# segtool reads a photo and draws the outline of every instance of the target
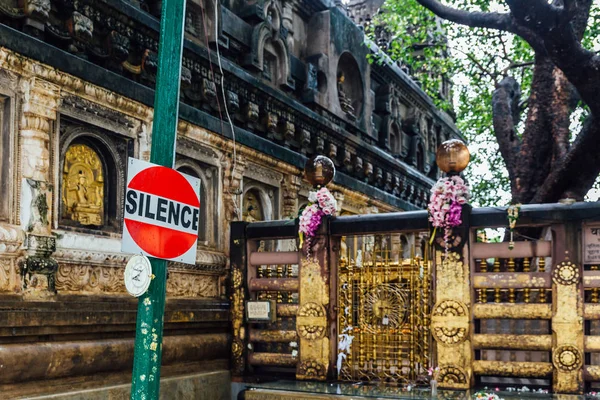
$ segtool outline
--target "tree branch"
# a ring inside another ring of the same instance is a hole
[[[497,86],[493,93],[492,100],[493,121],[494,131],[499,147],[501,153],[507,168],[511,182],[513,182],[516,175],[517,158],[519,153],[521,142],[519,138],[516,134],[515,128],[519,121],[519,103],[521,92],[517,81],[511,77],[505,77]]]
[[[598,140],[600,133],[600,125],[594,117],[590,115],[584,122],[582,129],[571,147],[571,148],[560,164],[555,167],[538,190],[532,201],[534,203],[554,202],[558,200],[566,193],[570,192],[569,194],[581,201],[589,189],[600,172],[600,164],[597,155],[600,150],[600,140]]]
[[[510,15],[506,13],[494,13],[472,12],[460,10],[444,5],[437,0],[417,0],[417,2],[431,11],[440,17],[459,24],[468,26],[501,30],[508,30],[511,20]]]

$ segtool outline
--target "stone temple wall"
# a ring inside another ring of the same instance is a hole
[[[136,301],[125,293],[122,273],[129,256],[120,253],[126,161],[129,156],[148,161],[152,134],[154,83],[159,1],[84,0],[79,2],[41,0],[34,2],[0,1],[0,392],[12,397],[128,383],[132,362]],[[229,222],[292,218],[307,200],[309,187],[302,179],[302,167],[307,156],[326,153],[340,170],[331,188],[344,215],[423,208],[432,179],[437,176],[432,152],[443,139],[460,136],[447,116],[440,112],[409,78],[391,65],[370,65],[365,61],[368,51],[361,32],[340,10],[318,1],[267,2],[219,5],[215,11],[213,2],[188,1],[176,168],[203,180],[201,227],[196,266],[169,265],[163,363],[165,377],[228,370],[229,350],[228,249]],[[223,93],[236,131],[235,147],[225,113]],[[224,78],[223,90],[214,45],[219,41]]]

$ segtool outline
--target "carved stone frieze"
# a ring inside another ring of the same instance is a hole
[[[124,268],[109,266],[101,266],[61,263],[58,268],[56,279],[56,289],[60,292],[91,292],[111,294],[122,294],[126,293],[124,282]]]
[[[167,295],[173,297],[215,298],[220,297],[220,282],[218,276],[207,275],[187,272],[189,271],[173,271],[169,271],[167,282]]]
[[[92,251],[80,249],[59,248],[59,247],[53,255],[60,263],[76,263],[82,261],[94,265],[94,264],[101,265],[112,266],[116,267],[125,265],[130,257],[129,255],[121,253],[116,253]]]
[[[11,255],[15,255],[20,253],[20,249],[25,240],[25,236],[24,232],[20,227],[2,223],[0,223],[0,254]]]
[[[282,183],[283,205],[283,218],[295,218],[298,212],[298,195],[302,181],[299,176],[291,175],[287,175],[284,179]]]

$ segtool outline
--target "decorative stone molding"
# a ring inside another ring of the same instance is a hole
[[[574,371],[578,369],[582,366],[582,355],[577,347],[569,345],[561,346],[554,350],[553,359],[553,363],[555,367],[563,371],[568,372]]]
[[[137,119],[148,121],[152,120],[153,112],[152,108],[148,107],[137,102],[108,90],[92,84],[81,79],[57,70],[54,68],[22,56],[6,48],[0,47],[0,67],[27,77],[35,77],[53,84],[60,87],[62,93],[67,93],[74,94],[123,113]]]
[[[466,339],[468,331],[468,310],[466,305],[461,302],[453,300],[443,300],[434,306],[432,314],[432,319],[433,337],[439,342],[448,345],[453,345],[461,343]]]
[[[283,218],[296,218],[298,211],[298,195],[301,185],[302,181],[298,176],[292,175],[288,175],[282,180],[282,185],[283,207],[282,205]]]
[[[327,324],[326,316],[326,312],[323,306],[312,302],[307,302],[301,306],[297,314],[297,330],[300,337],[309,340],[314,340],[324,336]]]
[[[20,227],[8,224],[0,223],[0,254],[5,255],[16,255],[20,254],[20,249],[25,240],[25,233]]]
[[[580,279],[580,275],[579,270],[577,265],[569,261],[563,261],[555,267],[552,275],[553,279],[556,284],[567,285],[573,285],[578,283]]]

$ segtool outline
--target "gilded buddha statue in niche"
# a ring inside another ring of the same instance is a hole
[[[340,100],[340,105],[343,111],[348,114],[353,115],[354,110],[351,99],[347,95],[344,88],[345,76],[343,72],[339,74],[337,83],[339,102]]]
[[[63,197],[64,211],[63,216],[84,225],[94,225],[99,226],[103,224],[104,206],[104,184],[102,163],[98,155],[94,150],[87,146],[82,144],[77,144],[69,147],[65,156],[63,175]]]
[[[244,196],[243,203],[244,205],[243,220],[247,222],[254,222],[263,220],[262,209],[261,205],[256,195],[253,191],[248,191]]]

